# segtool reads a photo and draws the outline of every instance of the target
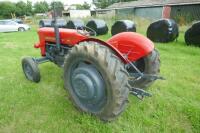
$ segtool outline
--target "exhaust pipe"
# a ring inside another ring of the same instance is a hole
[[[56,43],[56,47],[59,52],[60,50],[60,39],[59,28],[57,22],[57,16],[56,12],[55,3],[53,5],[53,16],[54,28]]]

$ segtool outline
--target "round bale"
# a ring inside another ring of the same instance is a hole
[[[40,28],[45,27],[51,27],[52,21],[52,19],[43,19],[39,21],[39,26]]]
[[[67,21],[64,19],[57,19],[57,24],[59,28],[66,28]],[[54,21],[51,22],[51,27],[54,27]]]
[[[69,20],[66,25],[66,28],[73,29],[82,29],[84,26],[84,22],[82,20],[78,19],[72,19],[74,20]]]
[[[94,30],[97,34],[98,35],[102,35],[107,34],[108,30],[108,27],[105,21],[100,19],[93,19],[89,21],[88,22],[86,25],[88,27]]]
[[[200,21],[195,23],[185,32],[185,41],[187,45],[194,45],[200,47]]]
[[[151,24],[150,25],[147,30],[147,37],[151,40],[155,42],[160,42],[164,43],[171,42],[178,38],[179,34],[179,29],[177,24],[174,20],[170,19],[162,19],[157,21],[156,21]]]
[[[136,32],[136,26],[133,21],[129,20],[119,20],[117,21],[112,25],[111,32],[112,35],[115,35],[122,32]]]

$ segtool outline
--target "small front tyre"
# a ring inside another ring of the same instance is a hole
[[[25,75],[28,80],[38,83],[40,80],[40,72],[38,66],[38,65],[34,60],[33,58],[27,57],[25,58],[23,58],[22,61],[22,68]]]

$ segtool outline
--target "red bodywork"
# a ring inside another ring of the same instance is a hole
[[[154,44],[148,39],[146,37],[134,32],[126,32],[120,33],[114,36],[107,41],[105,42],[98,39],[92,38],[87,37],[80,34],[75,30],[71,29],[64,29],[60,28],[59,30],[60,34],[60,41],[62,45],[66,45],[72,47],[77,44],[84,41],[94,41],[106,46],[112,49],[116,54],[124,63],[128,63],[127,58],[132,62],[133,62],[149,54],[154,48]],[[40,28],[38,31],[40,42],[34,45],[35,48],[40,48],[41,50],[41,55],[45,57],[45,43],[48,42],[55,43],[55,37],[54,28]]]

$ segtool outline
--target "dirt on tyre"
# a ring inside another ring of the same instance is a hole
[[[66,89],[69,93],[70,97],[72,101],[79,110],[83,111],[96,116],[105,121],[109,121],[113,120],[123,112],[127,103],[130,86],[128,83],[128,72],[124,69],[124,65],[118,57],[114,55],[110,49],[106,47],[95,42],[83,42],[78,45],[73,47],[69,54],[65,57],[64,70],[64,84]]]
[[[160,70],[160,57],[159,53],[155,48],[150,54],[145,57],[144,57],[140,59],[134,63],[139,70],[143,73],[146,74],[150,74],[155,75],[159,74]],[[139,88],[144,89],[148,88],[155,80],[152,78],[143,78],[139,80],[134,82],[133,80],[129,80],[129,83],[131,86]],[[135,73],[137,72],[132,68],[127,69],[128,73],[129,71],[130,76],[134,78],[135,77],[136,77]]]
[[[34,60],[33,58],[27,57],[25,58],[23,58],[22,61],[22,68],[25,75],[28,80],[38,83],[40,80],[40,72],[37,64]]]

